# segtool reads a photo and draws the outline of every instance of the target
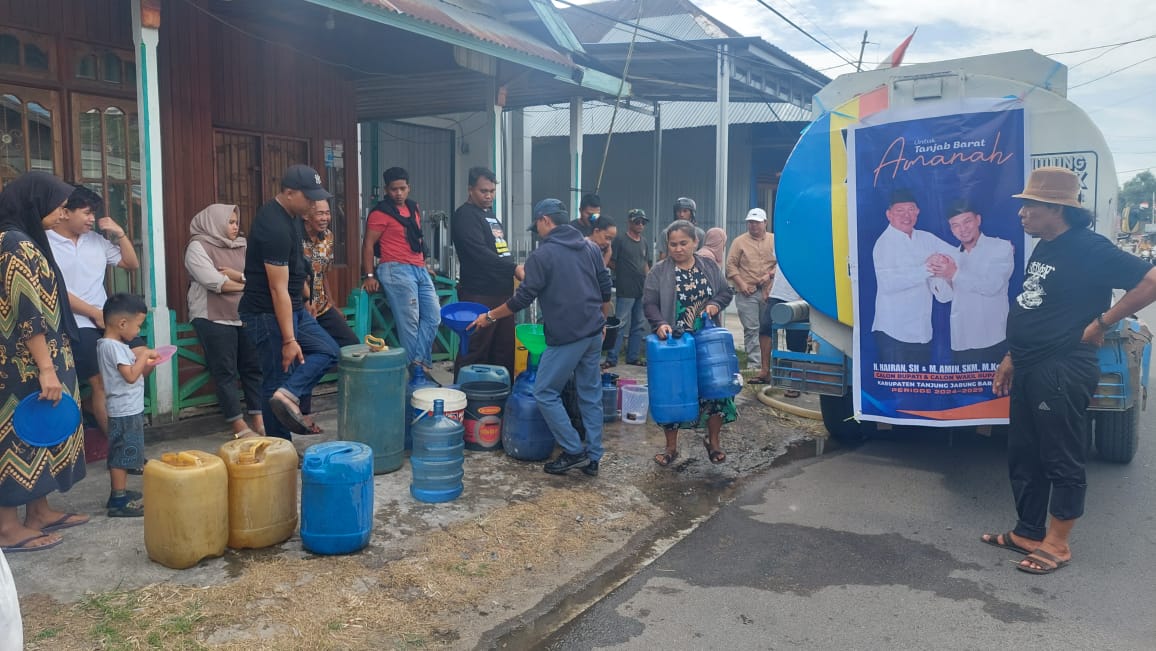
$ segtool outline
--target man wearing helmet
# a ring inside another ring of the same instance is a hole
[[[673,221],[683,220],[688,221],[695,225],[696,236],[697,240],[697,248],[701,248],[705,241],[705,231],[697,224],[697,207],[696,203],[693,199],[686,197],[678,197],[674,203],[673,212]],[[665,253],[661,253],[660,258],[665,258]]]

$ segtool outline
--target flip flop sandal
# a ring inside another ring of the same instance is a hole
[[[647,363],[643,360],[640,360],[632,362],[627,362],[628,365],[640,367],[646,367]]]
[[[89,522],[90,518],[81,514],[73,513],[67,513],[56,520],[40,529],[44,534],[83,525]],[[83,518],[80,520],[73,520],[73,518]]]
[[[1023,572],[1035,575],[1043,575],[1050,574],[1068,565],[1072,559],[1065,560],[1061,560],[1055,556],[1041,549],[1037,549],[1026,556],[1025,560],[1044,567],[1039,568],[1035,568],[1021,564],[1025,561],[1016,563],[1016,569]],[[1051,567],[1047,566],[1048,562],[1055,565]]]
[[[28,543],[45,538],[50,536],[47,534],[39,534],[25,539],[13,545],[9,546],[0,547],[0,550],[5,554],[9,554],[23,552],[34,552],[49,549],[57,546],[61,544],[64,540],[59,538],[55,541],[50,543],[29,547]]]
[[[243,439],[257,437],[262,436],[255,431],[249,428],[234,433],[233,436],[234,439]]]
[[[305,422],[297,405],[289,398],[279,392],[275,392],[273,396],[269,399],[270,407],[279,422],[293,433],[304,435],[309,433],[309,425]]]
[[[715,449],[710,446],[709,435],[703,438],[704,446],[708,453],[708,458],[712,464],[717,465],[726,461],[727,455],[720,449]]]
[[[745,382],[750,385],[767,385],[769,382],[766,377],[756,376]]]
[[[996,547],[1014,552],[1019,554],[1026,555],[1032,554],[1034,550],[1028,549],[1017,544],[1012,538],[1012,531],[1001,534],[982,534],[986,537],[981,537],[981,542]],[[1002,538],[1005,542],[1001,543],[998,541]]]
[[[677,450],[673,452],[674,453],[665,451],[654,456],[655,463],[662,467],[668,467],[678,458],[679,454]]]
[[[801,396],[801,392],[797,390],[791,389],[784,391],[784,398],[798,398]]]

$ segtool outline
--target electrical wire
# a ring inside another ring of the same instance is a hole
[[[1055,56],[1065,54],[1081,53],[1082,52],[1105,48],[1121,46],[1156,38],[1156,34],[1120,42],[1106,44],[1071,50],[1045,54],[1045,56]]]
[[[839,58],[849,64],[854,65],[850,59],[848,59],[824,43],[804,29],[792,21],[783,14],[773,7],[765,0],[756,0],[756,2],[769,10],[788,24],[811,40]]]
[[[1140,65],[1149,61],[1156,60],[1156,56],[1151,56],[1133,63],[1111,71],[1093,79],[1075,85],[1069,86],[1068,91],[1088,85],[1092,83],[1114,75],[1118,73]]]
[[[634,30],[628,48],[618,91],[615,101],[606,137],[602,159],[595,187],[594,193],[598,195],[606,166],[619,105],[622,99],[625,84],[628,74],[643,12],[643,0],[638,0],[638,11],[634,26]]]
[[[788,0],[782,0],[786,5],[790,7],[801,17],[805,20],[818,31],[829,39],[832,43],[851,57],[856,56],[850,51],[844,47],[829,33],[824,30],[821,25],[812,20],[797,7]]]

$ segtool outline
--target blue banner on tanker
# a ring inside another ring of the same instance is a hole
[[[1007,398],[997,398],[990,388],[994,371],[1006,351],[1005,328],[1009,303],[1021,285],[1028,246],[1018,215],[1021,201],[1011,197],[1023,188],[1030,157],[1025,155],[1025,119],[1022,104],[1008,100],[970,100],[953,108],[953,112],[931,114],[919,107],[883,111],[848,131],[848,188],[851,269],[855,307],[854,378],[855,412],[862,420],[940,426],[1007,423]]]

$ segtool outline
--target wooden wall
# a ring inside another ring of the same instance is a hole
[[[339,139],[345,144],[345,203],[339,210],[345,217],[345,252],[350,264],[336,269],[330,285],[340,305],[357,280],[359,265],[359,217],[357,207],[357,125],[354,104],[354,84],[344,71],[281,44],[305,41],[308,36],[285,26],[267,42],[250,37],[203,14],[185,0],[167,0],[163,3],[159,53],[163,151],[164,198],[169,304],[182,320],[186,316],[187,274],[183,265],[184,250],[189,240],[188,223],[197,212],[217,200],[215,169],[214,128],[308,140],[310,164],[324,174],[324,140]],[[238,28],[269,35],[270,25],[245,25],[242,18],[229,18]],[[263,176],[280,175],[280,170],[262,170]]]
[[[11,26],[47,34],[56,34],[91,43],[133,50],[133,43],[130,0],[0,0],[0,23]]]

